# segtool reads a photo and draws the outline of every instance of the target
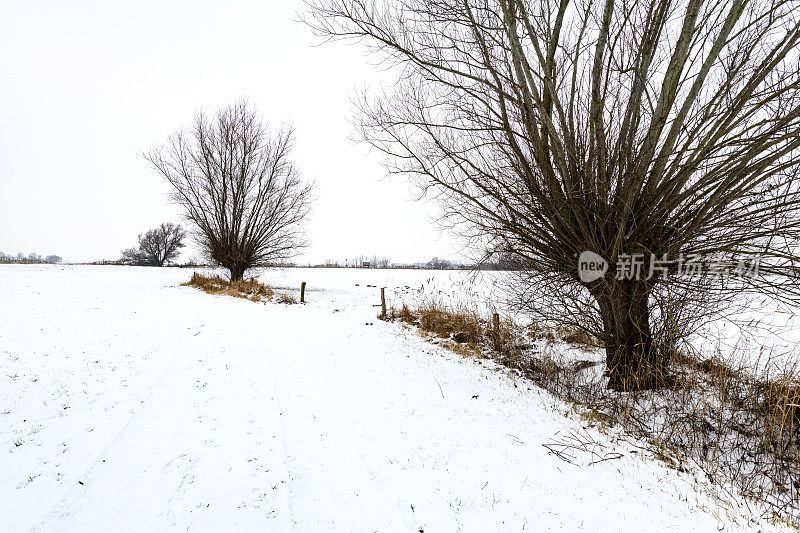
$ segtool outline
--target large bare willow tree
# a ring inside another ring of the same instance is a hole
[[[196,114],[192,127],[171,136],[166,144],[145,155],[156,171],[172,185],[174,202],[184,207],[186,218],[193,223],[198,243],[212,262],[229,270],[231,281],[242,280],[247,269],[268,266],[292,257],[305,245],[301,224],[308,213],[314,184],[303,182],[291,158],[293,143],[292,129],[285,128],[272,133],[267,125],[244,100],[220,109],[213,117],[201,112]]]
[[[520,302],[545,319],[574,322],[598,336],[606,347],[609,386],[618,390],[662,384],[670,351],[682,325],[690,324],[734,292],[753,289],[787,297],[797,293],[796,256],[799,233],[798,161],[800,142],[800,81],[798,59],[800,1],[788,0],[314,0],[308,22],[321,37],[353,39],[369,47],[382,64],[399,73],[396,87],[361,99],[360,129],[366,139],[385,153],[390,170],[408,176],[443,200],[446,220],[493,251],[516,258],[526,284],[519,289]],[[739,279],[687,274],[679,268],[683,257],[760,265],[759,275]],[[608,273],[589,282],[579,275],[578,256],[588,250],[608,261]],[[623,259],[640,254],[646,258],[640,276],[618,276]]]

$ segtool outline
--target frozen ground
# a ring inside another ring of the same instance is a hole
[[[547,394],[511,378],[501,369],[451,354],[422,341],[414,332],[376,319],[379,285],[403,288],[426,284],[431,272],[291,269],[263,275],[273,285],[295,288],[308,281],[307,305],[258,304],[229,297],[216,297],[178,285],[192,274],[188,270],[106,267],[0,266],[0,530],[5,531],[425,531],[661,531],[772,530],[741,502],[723,504],[711,495],[712,488],[651,458],[629,440],[591,428]],[[576,452],[570,464],[549,453],[544,444],[569,443],[575,434],[592,441],[593,454]]]

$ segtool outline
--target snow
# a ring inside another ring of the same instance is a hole
[[[389,286],[391,297],[426,283],[463,292],[463,273],[444,272],[287,269],[262,273],[265,282],[297,292],[301,281],[308,281],[305,305],[264,304],[223,296],[212,296],[179,284],[191,276],[190,270],[126,267],[0,266],[0,514],[3,531],[430,531],[706,531],[773,530],[739,499],[718,500],[718,489],[653,459],[626,436],[592,427],[548,394],[488,362],[464,358],[427,343],[414,330],[376,320],[379,286]],[[591,440],[593,453],[575,451],[569,463],[550,453],[544,445],[568,442],[577,436]]]

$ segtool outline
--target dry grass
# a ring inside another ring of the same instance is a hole
[[[592,350],[603,346],[602,342],[587,332],[579,329],[559,328],[556,332],[556,336],[565,342],[588,350]]]
[[[753,363],[743,359],[736,364],[728,357],[700,358],[684,355],[672,363],[671,386],[656,390],[622,393],[607,390],[600,368],[584,368],[552,355],[540,354],[531,356],[526,375],[559,398],[576,403],[603,414],[606,419],[649,442],[654,449],[670,451],[667,464],[681,471],[691,465],[697,465],[712,483],[734,489],[741,494],[763,503],[784,520],[796,524],[800,522],[800,375],[796,366],[784,367],[779,375],[753,374]],[[542,366],[558,368],[558,371],[542,370]]]
[[[277,293],[275,300],[279,303],[284,304],[297,304],[297,299],[293,296],[289,294],[283,293]]]
[[[207,293],[217,295],[226,295],[250,300],[255,302],[268,301],[277,301],[278,303],[291,304],[296,303],[296,299],[292,296],[284,293],[280,293],[265,285],[254,278],[234,282],[230,282],[218,276],[206,276],[194,271],[191,280],[181,285],[195,287]]]
[[[444,311],[431,304],[419,309],[419,326],[424,330],[444,338],[451,338],[457,343],[476,345],[482,338],[484,329],[479,316],[466,310],[462,310],[453,313]]]
[[[489,357],[549,391],[556,397],[581,408],[590,425],[617,426],[649,443],[651,455],[680,470],[697,466],[712,483],[724,490],[732,489],[766,505],[775,520],[796,526],[800,523],[800,367],[793,365],[762,364],[730,355],[700,356],[674,352],[669,373],[662,381],[669,385],[656,390],[623,393],[607,390],[599,342],[581,331],[552,330],[534,325],[521,329],[509,321],[501,321],[499,331],[495,331],[489,318],[466,308],[449,309],[434,302],[426,302],[417,309],[409,309],[405,304],[398,310],[392,309],[389,317],[417,326],[428,338],[447,339],[443,344],[461,354]],[[553,341],[563,341],[583,351],[595,353],[594,360],[575,359],[576,352],[567,353],[563,343]],[[754,368],[781,369],[756,374]]]
[[[426,337],[435,338],[438,342],[463,355],[482,357],[485,353],[491,355],[493,349],[503,353],[510,353],[511,342],[506,323],[500,323],[499,331],[495,331],[490,317],[484,317],[479,313],[466,307],[450,309],[433,300],[425,302],[412,312],[404,302],[400,309],[391,308],[386,319],[397,320],[417,327]]]

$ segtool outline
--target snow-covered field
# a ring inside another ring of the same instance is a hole
[[[413,330],[376,320],[380,286],[388,286],[391,299],[425,284],[463,295],[468,290],[462,273],[445,272],[288,269],[263,273],[265,282],[297,292],[301,281],[308,282],[307,305],[260,304],[179,286],[192,272],[178,269],[0,265],[0,531],[427,531],[664,531],[771,530],[773,526],[752,519],[756,511],[739,502],[722,503],[694,474],[671,471],[627,438],[593,428],[546,393],[508,375],[504,369],[449,353],[422,340]],[[546,444],[571,442],[576,436],[591,441],[591,452],[575,452],[571,464],[548,452]],[[480,293],[491,299],[490,283]]]

